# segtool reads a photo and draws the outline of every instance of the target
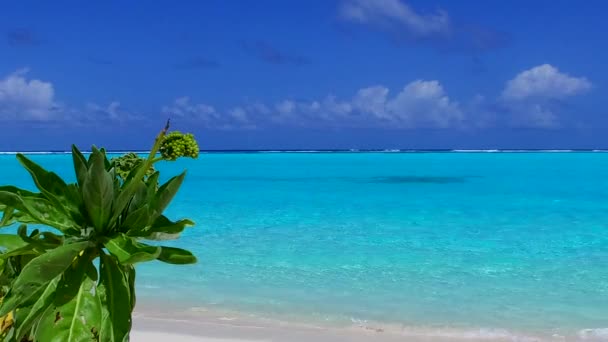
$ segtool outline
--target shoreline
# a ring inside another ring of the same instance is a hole
[[[572,334],[536,334],[510,331],[498,328],[494,329],[477,328],[473,329],[445,327],[413,327],[397,326],[375,327],[355,324],[345,327],[273,320],[232,312],[218,312],[207,310],[178,310],[174,307],[151,307],[147,304],[136,307],[131,341],[136,342],[158,342],[170,340],[188,342],[238,342],[283,341],[303,342],[307,341],[326,342],[346,341],[361,342],[373,341],[386,342],[406,341],[417,342],[435,341],[440,342],[547,342],[582,341],[608,341],[608,328],[584,329]]]
[[[452,336],[448,333],[441,335],[397,334],[380,330],[324,328],[320,327],[307,327],[297,324],[283,323],[275,325],[259,324],[252,322],[223,322],[204,319],[197,321],[177,319],[144,317],[134,318],[134,327],[131,338],[132,342],[158,342],[170,340],[188,342],[245,342],[278,341],[305,342],[311,341],[324,342],[350,341],[355,342],[370,342],[374,341],[385,342],[407,341],[416,342],[463,342],[467,341],[486,342],[509,342],[513,341],[538,342],[551,341],[545,339],[532,337],[514,336]],[[550,340],[554,341],[565,341],[563,340]]]

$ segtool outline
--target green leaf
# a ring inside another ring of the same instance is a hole
[[[81,252],[64,272],[57,287],[55,305],[60,306],[71,300],[79,291],[80,285],[85,277],[90,278],[95,281],[97,280],[97,272],[93,263],[93,259],[96,258],[97,250],[92,247]]]
[[[129,284],[131,309],[132,311],[135,307],[136,303],[136,298],[135,283],[136,273],[134,265],[123,265],[123,268],[125,272],[128,284]]]
[[[131,179],[124,183],[119,193],[114,202],[114,212],[109,221],[110,224],[114,224],[123,213],[123,212],[127,207],[139,189],[138,182]]]
[[[3,205],[3,214],[2,219],[0,222],[0,226],[3,227],[10,225],[14,223],[14,214],[15,208],[8,206]]]
[[[194,225],[194,222],[188,219],[184,219],[173,222],[163,215],[160,215],[154,222],[148,232],[153,233],[160,232],[158,233],[176,234],[181,233],[186,227]]]
[[[55,292],[59,280],[59,276],[47,284],[46,286],[42,287],[34,297],[38,298],[26,315],[23,319],[15,319],[16,331],[15,335],[17,341],[20,341],[27,333],[27,336],[34,325],[51,305],[55,297]]]
[[[141,231],[134,230],[128,234],[134,236],[142,237],[146,239],[155,240],[170,239],[166,237],[171,237],[175,238],[186,228],[194,225],[194,222],[188,219],[184,219],[173,222],[163,215],[160,215],[154,222],[150,227],[145,230]]]
[[[27,300],[40,289],[53,279],[64,272],[70,265],[76,256],[91,244],[87,241],[60,246],[45,253],[31,260],[23,269],[18,277],[14,282],[12,288],[4,299],[0,308],[0,317],[1,317],[12,311]]]
[[[85,206],[93,227],[98,231],[103,230],[107,225],[111,215],[112,205],[114,195],[113,180],[110,174],[105,168],[105,156],[99,151],[94,149],[89,161],[90,166],[86,178],[83,183],[82,190],[83,198]]]
[[[158,186],[158,181],[160,174],[158,171],[156,171],[147,179],[146,184],[147,185],[149,190],[152,189],[155,191],[157,191],[156,190]],[[150,192],[153,193],[155,193],[154,192]]]
[[[20,236],[12,234],[0,234],[0,252],[5,253],[16,249],[21,248],[27,245],[27,242],[23,240]]]
[[[143,231],[148,224],[149,216],[149,210],[147,204],[129,214],[125,220],[122,225],[122,231],[127,233],[127,235],[132,235],[128,233],[132,230],[135,231]]]
[[[98,340],[98,335],[102,325],[102,310],[100,301],[95,291],[95,282],[87,277],[81,283],[77,293],[71,300],[64,304],[54,307],[53,310],[47,310],[44,314],[35,330],[35,340],[49,342],[89,342]]]
[[[32,232],[31,236],[27,236],[27,229],[25,225],[23,225],[18,228],[18,234],[14,235],[16,238],[7,238],[17,242],[16,237],[21,240],[18,247],[12,249],[8,249],[0,254],[0,259],[6,259],[14,256],[27,255],[39,255],[43,253],[47,250],[55,248],[64,243],[64,239],[63,237],[50,232],[37,232],[37,230]]]
[[[82,153],[78,149],[75,145],[72,145],[72,155],[75,172],[77,180],[79,187],[82,187],[86,178],[87,178],[88,165],[87,161]]]
[[[4,260],[8,259],[12,257],[29,255],[30,256],[36,256],[42,254],[46,249],[42,246],[37,245],[39,244],[33,243],[29,243],[25,245],[25,246],[8,251],[0,254],[0,260]]]
[[[111,166],[111,162],[110,161],[107,157],[107,153],[106,149],[102,147],[99,151],[100,151],[103,156],[104,164],[106,170],[110,170]]]
[[[119,264],[117,259],[112,256],[101,253],[100,258],[100,281],[98,286],[100,297],[104,311],[102,319],[102,328],[100,332],[100,341],[123,341],[127,338],[132,325],[131,316],[135,294],[130,284],[130,280],[133,267],[126,268]]]
[[[41,232],[39,235],[40,239],[38,240],[48,244],[58,245],[63,244],[64,240],[65,240],[63,236],[50,232]]]
[[[44,224],[56,228],[65,233],[70,231],[74,232],[76,223],[72,219],[71,217],[60,211],[46,199],[39,197],[32,197],[22,196],[18,193],[0,190],[0,203],[13,207],[18,210],[24,212],[28,216],[15,216],[20,222]],[[18,219],[23,218],[24,220]]]
[[[5,191],[9,192],[14,193],[20,196],[31,197],[41,197],[40,193],[35,193],[27,190],[18,188],[14,186],[0,186],[0,191]]]
[[[123,234],[121,234],[116,237],[105,242],[104,245],[109,252],[118,259],[121,264],[129,264],[154,260],[158,257],[161,251],[161,248],[156,246],[152,246],[138,242],[134,239]]]
[[[192,253],[186,250],[178,248],[162,246],[161,248],[161,252],[157,260],[167,263],[172,264],[191,264],[196,263],[197,259]]]
[[[152,219],[154,219],[162,214],[173,198],[179,189],[185,177],[186,172],[184,172],[177,176],[173,177],[160,187],[151,203],[150,207],[151,211]]]
[[[83,199],[81,191],[79,187],[75,184],[68,184],[67,188],[66,197],[70,202],[70,204],[68,207],[70,215],[75,222],[80,226],[86,225],[85,214],[83,207]]]
[[[57,209],[66,213],[78,210],[78,205],[71,202],[69,198],[67,197],[69,192],[67,184],[59,176],[53,172],[49,172],[22,154],[17,154],[17,159],[30,174],[36,186],[41,192]]]
[[[147,187],[143,181],[140,181],[137,187],[137,189],[132,198],[130,202],[128,207],[127,214],[129,214],[135,211],[143,206],[147,203],[148,191]]]

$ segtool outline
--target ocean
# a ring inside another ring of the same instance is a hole
[[[608,339],[608,153],[581,152],[485,153],[450,152],[402,153],[325,153],[203,153],[199,158],[158,165],[165,179],[187,168],[185,183],[167,212],[170,218],[191,218],[198,224],[185,232],[180,240],[166,243],[192,250],[200,260],[197,265],[175,266],[154,262],[138,267],[139,303],[153,303],[160,298],[186,310],[204,309],[236,312],[274,319],[340,326],[359,325],[456,336],[513,337],[513,341],[528,336]],[[0,155],[2,182],[33,189],[33,183],[12,155]],[[73,181],[74,177],[70,154],[35,154],[30,157],[44,166]]]

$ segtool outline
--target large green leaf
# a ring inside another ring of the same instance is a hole
[[[81,282],[87,277],[95,281],[97,280],[97,271],[93,263],[94,258],[97,256],[97,248],[90,248],[83,251],[77,256],[69,267],[63,273],[57,287],[55,305],[60,306],[71,300],[79,291]]]
[[[173,198],[179,189],[185,177],[186,172],[184,172],[170,179],[158,189],[155,196],[151,202],[150,206],[151,212],[151,218],[154,219],[162,214]]]
[[[157,260],[167,263],[172,264],[191,264],[196,263],[197,259],[192,253],[186,250],[178,248],[162,246],[161,248],[161,252]]]
[[[134,239],[123,234],[121,234],[105,242],[104,245],[109,252],[118,259],[121,264],[131,264],[139,262],[151,261],[157,258],[161,252],[161,248],[157,246],[152,246],[138,242]]]
[[[45,286],[41,288],[35,296],[37,299],[31,308],[23,318],[15,320],[15,327],[16,331],[15,336],[17,341],[21,341],[22,337],[27,334],[27,336],[34,325],[51,305],[54,301],[56,288],[59,281],[59,276],[51,281]]]
[[[87,160],[84,156],[75,145],[72,145],[72,155],[74,167],[78,185],[82,187],[85,180],[87,176],[88,166]]]
[[[126,219],[122,224],[122,232],[127,233],[127,235],[133,235],[129,233],[131,230],[136,231],[142,231],[148,226],[149,218],[149,210],[147,205],[144,206],[136,210],[129,214]]]
[[[90,220],[93,226],[98,231],[104,230],[110,219],[114,195],[113,181],[112,177],[105,167],[105,158],[102,152],[94,150],[90,157],[89,164],[89,168],[87,176],[83,183],[82,192],[84,203]]]
[[[102,310],[100,301],[98,295],[95,291],[95,283],[92,279],[86,278],[81,283],[78,291],[74,297],[66,303],[45,312],[38,325],[35,329],[35,340],[47,342],[89,342],[98,340],[99,333],[102,328]]]
[[[61,195],[67,185],[56,173],[47,171],[43,168],[24,155],[19,153],[16,157],[23,167],[27,169],[35,183],[38,189],[42,192],[47,192],[56,195]]]
[[[15,216],[18,218],[26,218],[22,222],[33,223],[33,222],[50,226],[56,228],[65,233],[74,232],[76,224],[71,217],[60,211],[50,202],[44,198],[24,196],[14,192],[4,191],[0,190],[0,202],[8,206],[13,207],[18,210],[24,212],[28,216]]]
[[[0,252],[5,253],[9,251],[17,249],[23,247],[27,245],[27,242],[23,240],[20,236],[12,234],[0,234]]]
[[[133,198],[140,188],[139,185],[139,180],[130,179],[125,182],[121,188],[120,193],[116,196],[116,200],[114,201],[113,214],[109,220],[110,224],[114,224],[120,217],[131,202]]]
[[[100,332],[100,341],[117,341],[122,342],[128,339],[129,332],[132,324],[131,317],[135,294],[131,285],[130,280],[133,267],[126,268],[118,263],[118,260],[112,256],[102,253],[100,256],[100,281],[98,287],[100,297],[104,311],[102,319],[102,328]]]
[[[49,172],[22,154],[17,154],[17,159],[29,172],[36,186],[41,192],[55,207],[57,209],[65,213],[76,212],[78,211],[78,203],[73,203],[71,194],[66,183],[56,174],[53,172]]]
[[[90,246],[90,242],[87,241],[60,246],[31,260],[23,269],[18,277],[14,282],[12,288],[4,299],[0,308],[0,317],[1,317],[12,311],[27,300],[39,290],[65,271],[80,252]]]

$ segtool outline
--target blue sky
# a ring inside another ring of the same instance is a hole
[[[607,21],[603,18],[608,6],[604,1],[415,1],[411,0],[219,1],[158,1],[136,2],[20,1],[0,3],[0,120],[5,131],[0,138],[0,150],[65,150],[70,144],[107,146],[112,149],[145,149],[168,116],[172,119],[174,128],[194,132],[204,149],[437,148],[608,148],[605,83],[608,79]]]

